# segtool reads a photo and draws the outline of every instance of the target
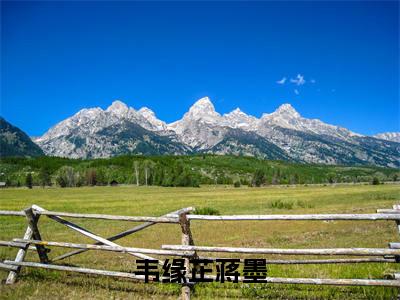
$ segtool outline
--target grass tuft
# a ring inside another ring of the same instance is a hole
[[[201,215],[220,215],[219,209],[218,211],[217,209],[210,207],[201,207],[196,209],[194,213],[194,214]]]
[[[270,203],[269,203],[268,207],[272,209],[287,209],[289,210],[293,209],[294,205],[295,204],[291,201],[286,201],[276,200]]]

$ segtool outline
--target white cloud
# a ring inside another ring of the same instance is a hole
[[[288,78],[284,77],[280,80],[276,81],[277,84],[281,84],[281,85],[285,84],[285,83],[287,79]]]
[[[299,74],[297,74],[296,78],[293,79],[292,77],[290,80],[290,82],[296,84],[294,85],[300,86],[304,85],[306,82],[303,75]]]
[[[316,80],[315,79],[311,79],[310,82],[310,83],[315,84],[316,82]]]
[[[299,95],[299,93],[298,89],[294,89],[294,93],[297,95]]]

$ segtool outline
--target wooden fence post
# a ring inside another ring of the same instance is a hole
[[[38,220],[40,216],[34,213],[31,207],[30,207],[26,209],[25,208],[24,212],[28,222],[28,225],[24,236],[24,240],[29,240],[33,238],[36,239],[41,240],[41,236],[37,224]],[[48,263],[47,249],[40,245],[35,245],[41,262],[44,263]],[[11,270],[6,280],[6,284],[14,284],[20,271],[21,267],[20,266],[15,270]],[[14,262],[23,262],[27,251],[29,246],[28,242],[23,248],[19,249]]]
[[[398,220],[396,220],[397,230],[398,228],[398,232],[400,235],[400,221]],[[395,210],[400,210],[400,205],[398,204],[396,204],[391,207]],[[395,260],[398,264],[400,262],[400,258],[399,256],[395,256]],[[399,299],[400,300],[400,289],[397,295],[397,299]],[[395,278],[396,279],[399,279],[397,278],[396,277],[395,275]]]
[[[18,268],[15,270],[10,271],[8,276],[6,280],[6,284],[14,284],[19,273],[21,268],[19,265]],[[20,263],[18,262],[23,262],[24,258],[25,258],[26,252],[29,246],[29,244],[26,244],[24,248],[19,249],[15,259],[15,262]],[[24,238],[25,239],[31,239],[33,233],[30,226],[28,226],[25,233]]]
[[[181,226],[182,232],[182,244],[183,246],[187,246],[194,245],[193,237],[191,232],[190,225],[190,221],[187,217],[187,213],[182,213],[180,214],[179,215],[179,222]],[[189,283],[185,283],[187,284],[182,284],[181,295],[182,300],[190,300],[190,287]],[[189,277],[190,273],[190,264],[189,257],[185,257],[185,262],[186,276]],[[197,256],[196,253],[192,256],[195,257]]]
[[[31,207],[28,208],[24,210],[27,220],[28,220],[28,224],[32,231],[32,236],[34,240],[42,240],[41,235],[38,228],[38,222],[40,215],[35,214],[35,213]],[[40,259],[41,263],[48,263],[49,261],[47,254],[48,250],[42,245],[35,245]]]

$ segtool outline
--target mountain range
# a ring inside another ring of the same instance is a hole
[[[327,124],[317,119],[305,119],[289,104],[283,104],[274,112],[264,114],[259,118],[246,114],[238,108],[229,113],[221,115],[215,109],[209,98],[205,97],[195,102],[180,120],[169,124],[157,118],[154,112],[146,107],[136,110],[120,101],[114,101],[107,109],[95,108],[84,109],[51,128],[42,136],[34,140],[47,155],[75,158],[101,158],[130,153],[147,155],[209,153],[256,156],[261,158],[324,164],[366,165],[375,165],[389,167],[400,167],[399,154],[400,150],[399,133],[384,134],[373,137],[361,135],[342,127]]]
[[[238,108],[229,113],[221,115],[217,112],[209,98],[205,97],[195,102],[180,120],[169,124],[157,118],[154,112],[146,107],[136,110],[120,101],[114,101],[107,109],[95,108],[86,108],[52,127],[43,136],[32,139],[40,148],[33,143],[17,128],[8,123],[3,118],[1,125],[2,156],[33,156],[42,154],[73,158],[104,158],[124,154],[161,155],[165,154],[174,155],[201,153],[228,154],[307,163],[354,165],[373,165],[400,168],[400,133],[384,133],[372,137],[355,133],[345,128],[325,123],[317,119],[305,119],[289,104],[284,104],[271,113],[265,113],[259,118],[246,114]],[[18,146],[18,151],[12,152],[11,135],[15,141],[21,139],[17,144],[30,146]],[[29,150],[24,153],[22,149]]]

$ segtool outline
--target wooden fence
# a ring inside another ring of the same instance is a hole
[[[267,264],[332,264],[355,263],[400,263],[400,243],[389,243],[387,248],[340,248],[318,249],[292,249],[217,247],[195,246],[190,226],[190,220],[217,221],[241,221],[246,220],[269,221],[274,220],[301,221],[308,220],[313,221],[324,220],[381,221],[394,221],[400,233],[400,205],[396,205],[391,209],[382,209],[372,214],[322,214],[288,215],[236,215],[214,216],[189,214],[195,210],[190,207],[181,209],[159,217],[135,216],[122,216],[98,214],[85,214],[49,211],[34,205],[22,211],[0,211],[0,216],[16,216],[25,217],[27,221],[27,228],[22,239],[17,238],[10,241],[0,241],[0,246],[14,247],[19,249],[14,260],[5,260],[0,263],[0,268],[9,271],[5,284],[14,284],[22,267],[30,267],[131,279],[138,281],[145,281],[145,276],[131,273],[67,266],[54,263],[67,258],[91,250],[118,252],[125,253],[141,259],[155,259],[150,255],[179,257],[185,259],[186,277],[191,273],[189,259],[199,257],[198,252],[241,254],[262,254],[332,256],[337,255],[350,257],[344,258],[312,259],[294,259],[266,260]],[[162,245],[162,249],[151,249],[119,246],[115,241],[158,223],[174,223],[180,225],[182,233],[182,243],[178,245]],[[368,286],[400,287],[400,273],[392,274],[392,279],[335,279],[266,277],[267,282],[272,283],[294,284]],[[81,244],[64,242],[46,241],[42,240],[38,224],[39,218],[43,215],[97,242],[93,244]],[[105,238],[90,231],[64,218],[63,217],[104,220],[113,220],[144,223],[115,235]],[[60,256],[49,259],[48,255],[49,251],[48,247],[59,247],[75,249]],[[25,262],[25,256],[28,250],[37,251],[40,262]],[[190,299],[191,284],[182,284],[182,299]],[[216,276],[206,275],[207,278],[216,279]],[[163,260],[158,260],[160,265],[164,264]],[[239,277],[239,281],[243,281],[243,277]]]

